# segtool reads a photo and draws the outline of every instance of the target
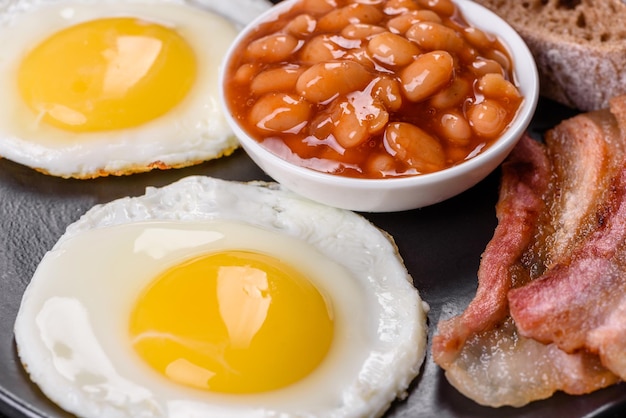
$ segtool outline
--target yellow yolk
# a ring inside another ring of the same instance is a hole
[[[23,60],[18,70],[18,87],[24,100],[42,121],[63,129],[75,132],[90,132],[120,129],[138,126],[167,112],[181,101],[189,91],[196,79],[196,58],[190,45],[172,28],[134,18],[105,18],[82,23],[63,30],[49,37],[31,51]]]
[[[130,332],[134,348],[145,361],[172,380],[193,387],[224,393],[255,393],[281,388],[298,381],[314,370],[324,358],[329,349],[333,335],[333,318],[329,305],[317,288],[304,276],[278,259],[263,254],[241,251],[229,251],[206,255],[171,268],[159,277],[139,298],[131,315]]]

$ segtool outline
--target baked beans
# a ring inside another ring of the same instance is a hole
[[[295,163],[324,172],[360,178],[379,178],[407,176],[438,171],[459,163],[479,153],[496,140],[512,121],[523,99],[513,77],[511,59],[504,45],[493,35],[469,25],[452,0],[301,0],[273,21],[263,24],[242,42],[226,67],[226,95],[231,112],[249,134],[271,150]]]

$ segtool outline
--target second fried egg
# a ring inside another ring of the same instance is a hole
[[[0,89],[4,98],[0,101],[0,155],[48,174],[64,177],[89,178],[105,175],[120,175],[160,168],[184,167],[229,154],[239,145],[224,120],[217,98],[217,74],[223,55],[237,32],[236,24],[219,15],[181,1],[169,0],[74,0],[40,1],[18,0],[0,14]],[[270,4],[259,0],[262,9]]]
[[[33,381],[59,406],[77,415],[87,417],[284,417],[380,417],[395,398],[404,394],[423,362],[426,344],[426,309],[390,237],[357,214],[313,203],[274,184],[245,184],[192,176],[137,198],[123,198],[92,209],[69,228],[40,264],[25,293],[15,324],[15,336],[20,358]]]

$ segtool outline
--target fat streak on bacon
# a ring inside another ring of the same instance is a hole
[[[589,393],[626,378],[626,161],[626,96],[613,99],[611,108],[578,115],[565,121],[546,133],[544,144],[525,136],[502,167],[502,178],[496,212],[498,223],[492,239],[484,251],[478,273],[478,289],[475,297],[460,316],[440,321],[433,343],[433,358],[446,372],[446,377],[458,390],[480,404],[492,406],[522,406],[532,401],[549,397],[556,391],[577,394]]]

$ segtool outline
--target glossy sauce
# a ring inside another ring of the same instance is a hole
[[[511,60],[503,44],[494,37],[470,26],[453,3],[446,0],[383,0],[358,3],[347,0],[302,0],[274,21],[264,24],[241,43],[240,50],[228,64],[226,82],[230,110],[248,133],[273,152],[294,163],[316,170],[345,176],[365,178],[385,178],[433,172],[455,165],[478,154],[498,138],[514,117],[523,99],[514,83]]]

